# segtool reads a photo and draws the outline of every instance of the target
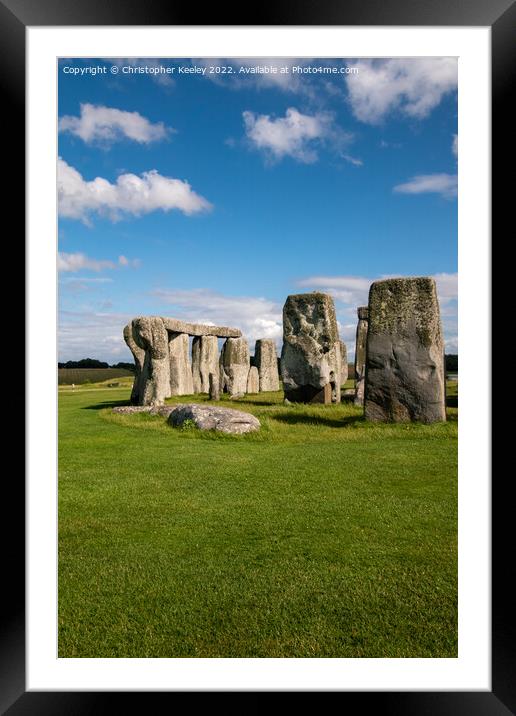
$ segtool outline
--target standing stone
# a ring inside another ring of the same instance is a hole
[[[145,351],[137,345],[133,337],[132,324],[129,324],[124,327],[123,334],[125,342],[131,351],[135,362],[135,376],[130,399],[131,405],[140,405],[140,395],[142,379],[142,375],[145,358]]]
[[[218,341],[216,336],[205,335],[194,337],[192,344],[192,361],[193,393],[209,393],[209,377],[210,373],[215,373],[219,371],[218,362]]]
[[[354,401],[355,405],[363,405],[364,401],[365,376],[366,356],[366,348],[368,328],[368,307],[358,307],[357,311],[358,317],[358,321],[356,333],[355,360],[354,366],[355,370],[355,396]]]
[[[258,339],[255,344],[254,365],[257,367],[259,375],[259,392],[270,391],[279,391],[279,381],[278,362],[275,342],[270,339]]]
[[[218,371],[215,373],[211,372],[209,375],[209,400],[219,401],[220,399],[219,375]]]
[[[367,420],[400,422],[417,421],[428,423],[446,420],[445,405],[444,349],[435,279],[428,277],[390,279],[374,282],[370,288],[368,309],[369,319],[367,340],[365,386],[365,416]]]
[[[170,396],[170,367],[168,345],[168,333],[164,326],[162,318],[154,316],[140,317],[133,319],[132,324],[133,337],[138,347],[145,351],[145,356],[141,379],[139,401],[140,405],[158,405],[163,404],[165,398]]]
[[[254,394],[258,393],[260,389],[260,385],[259,374],[257,367],[251,366],[249,370],[247,381],[247,385],[246,392],[250,394]]]
[[[348,365],[347,348],[345,343],[341,339],[340,343],[341,355],[341,386],[347,381],[348,377]]]
[[[340,343],[333,299],[329,295],[320,293],[308,293],[288,296],[283,309],[283,345],[281,359],[281,368],[285,398],[292,402],[316,402],[329,403],[333,401],[340,401],[340,387],[336,390],[342,373]]]
[[[192,368],[189,357],[189,338],[187,334],[181,333],[169,333],[170,379],[171,395],[191,395],[193,392],[193,381]]]
[[[250,366],[250,360],[249,349],[247,341],[244,337],[239,338],[227,338],[223,345],[220,357],[220,386],[222,391],[229,393],[231,397],[240,394],[245,394],[247,387],[247,382]]]
[[[335,344],[333,351],[330,352],[330,360],[335,369],[330,374],[331,400],[332,403],[341,403],[341,385],[343,368],[342,353],[342,343],[339,339]]]

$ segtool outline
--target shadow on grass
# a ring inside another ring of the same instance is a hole
[[[274,420],[291,424],[314,424],[323,425],[329,427],[338,427],[340,428],[347,425],[352,425],[365,422],[362,415],[337,418],[314,416],[303,414],[284,414],[272,416]]]
[[[458,406],[458,396],[447,396],[446,401],[446,406],[449,407],[457,408]]]
[[[106,408],[112,408],[122,406],[127,406],[131,405],[130,401],[126,400],[124,401],[103,401],[103,402],[85,406],[81,409],[90,410],[100,410]]]
[[[263,406],[264,407],[269,407],[274,406],[279,407],[283,406],[281,402],[277,402],[252,400],[239,400],[237,399],[232,401],[228,400],[227,402],[230,402],[244,406],[247,405],[251,405],[259,407]],[[222,403],[227,401],[221,401]]]

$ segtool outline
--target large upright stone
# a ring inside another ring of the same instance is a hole
[[[249,370],[247,381],[246,392],[249,394],[255,394],[259,392],[259,375],[258,370],[255,366],[251,366]]]
[[[435,280],[428,277],[390,279],[374,282],[370,288],[368,309],[369,319],[367,340],[365,386],[365,418],[372,421],[391,421],[398,422],[417,421],[428,423],[446,420],[445,397],[444,349]]]
[[[277,354],[275,342],[271,339],[260,339],[255,342],[254,365],[257,367],[259,376],[259,388],[260,392],[269,391],[279,391],[279,378]]]
[[[220,399],[219,376],[218,371],[214,373],[213,372],[209,374],[209,399],[215,401],[219,401]]]
[[[247,380],[250,367],[250,360],[249,349],[247,341],[244,337],[238,338],[230,338],[224,342],[220,356],[220,387],[223,392],[227,392],[231,395],[245,394],[247,390]]]
[[[140,395],[142,379],[142,375],[145,358],[145,350],[139,347],[136,343],[133,336],[132,324],[129,324],[124,327],[123,334],[125,342],[131,351],[135,362],[135,375],[130,400],[131,404],[135,405],[139,405],[140,401]]]
[[[216,336],[206,335],[193,337],[192,348],[192,361],[193,393],[209,393],[210,386],[209,379],[210,373],[215,373],[219,371],[218,360],[218,341]]]
[[[163,403],[165,398],[171,396],[170,381],[170,368],[168,342],[168,334],[163,324],[162,318],[155,316],[139,317],[132,320],[132,333],[137,346],[145,351],[145,358],[142,370],[139,405],[159,405]]]
[[[191,395],[193,392],[193,381],[192,368],[189,356],[189,335],[182,333],[169,333],[170,379],[171,395]]]
[[[318,402],[329,403],[333,401],[340,401],[340,385],[337,391],[342,369],[340,343],[333,299],[329,295],[320,293],[309,293],[288,296],[283,309],[283,345],[281,359],[281,368],[285,397],[292,402]]]
[[[366,356],[366,349],[368,326],[368,307],[358,307],[357,311],[358,317],[358,321],[356,333],[355,358],[354,366],[355,372],[355,394],[354,403],[357,405],[363,405],[364,401],[365,376]]]
[[[343,340],[340,341],[341,359],[341,386],[347,381],[348,377],[348,366],[347,347]]]

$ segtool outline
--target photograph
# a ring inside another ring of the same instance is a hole
[[[58,492],[57,497],[58,659],[270,659],[458,659],[458,632],[458,160],[461,138],[458,128],[459,59],[455,56],[315,57],[60,57],[57,61],[57,257]]]
[[[8,70],[1,75],[10,143],[25,154],[10,165],[6,202],[25,237],[25,480],[6,480],[6,603],[0,629],[0,714],[109,714],[125,706],[162,711],[180,692],[335,692],[346,710],[370,709],[389,716],[509,716],[516,711],[514,680],[515,623],[507,581],[511,536],[509,481],[499,478],[492,464],[493,377],[492,252],[502,225],[507,234],[511,184],[500,176],[510,161],[511,86],[515,63],[515,0],[479,4],[406,2],[256,7],[252,22],[211,8],[205,13],[163,3],[0,0],[0,35]]]

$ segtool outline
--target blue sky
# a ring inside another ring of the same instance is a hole
[[[357,306],[366,304],[370,281],[386,276],[427,275],[436,276],[447,352],[457,352],[457,68],[455,58],[294,60],[264,58],[229,60],[61,60],[59,65],[58,172],[59,220],[59,361],[93,357],[112,363],[132,358],[122,339],[122,327],[135,315],[154,314],[240,327],[253,349],[256,338],[273,337],[281,344],[281,310],[287,294],[316,290],[333,294],[341,333],[353,357]]]

